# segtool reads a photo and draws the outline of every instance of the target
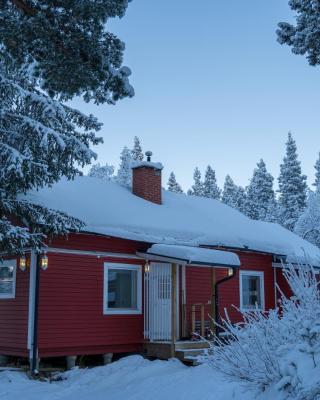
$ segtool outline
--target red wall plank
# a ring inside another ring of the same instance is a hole
[[[141,260],[98,257],[89,255],[58,253],[49,253],[49,269],[40,272],[39,341],[39,357],[84,354],[95,354],[111,352],[124,352],[139,351],[143,342],[143,315],[103,315],[103,265],[105,261],[141,264]],[[16,298],[12,300],[0,300],[0,354],[27,356],[28,301],[29,293],[29,271],[22,272],[17,269]],[[134,254],[138,250],[145,250],[149,244],[138,242],[88,234],[70,234],[67,238],[57,238],[49,243],[49,247],[80,250]],[[206,303],[205,314],[207,321],[213,307],[209,303],[212,299],[211,268],[186,267],[186,287],[187,317],[190,322],[191,304]],[[271,256],[249,252],[237,252],[240,257],[242,270],[264,271],[265,306],[267,310],[274,307],[274,273]],[[225,307],[234,323],[240,320],[240,315],[231,305],[239,306],[240,297],[239,290],[239,273],[236,277],[220,286],[220,313],[224,314]],[[226,269],[222,270],[216,269],[216,280],[226,277]],[[279,269],[277,275],[278,284],[286,290],[283,278]],[[197,319],[201,318],[198,311]]]
[[[28,356],[27,344],[28,326],[28,310],[29,288],[29,269],[23,272],[17,266],[16,283],[16,295],[14,299],[0,299],[0,354],[6,355],[14,355],[24,357]]]
[[[69,355],[78,354],[92,354],[121,351],[123,352],[140,350],[143,339],[143,315],[103,315],[103,267],[105,261],[141,264],[141,261],[129,259],[116,259],[70,254],[59,254],[49,253],[49,268],[45,271],[41,271],[40,286],[39,331],[39,356]],[[108,243],[108,239],[104,238],[104,251],[114,250],[113,244]],[[132,248],[128,248],[119,243],[117,247],[127,253],[132,252]]]
[[[212,293],[211,276],[210,268],[205,268],[187,267],[186,272],[187,315],[190,323],[191,309],[191,305],[195,303],[206,303],[211,300]],[[268,310],[275,307],[274,284],[274,278],[272,264],[272,256],[253,253],[237,252],[240,258],[241,264],[241,270],[245,270],[260,271],[264,272],[265,309]],[[225,309],[227,310],[232,322],[239,322],[241,317],[237,310],[232,305],[240,307],[240,294],[239,271],[236,276],[229,281],[222,283],[219,287],[219,311],[221,316],[225,316]],[[218,281],[227,275],[227,269],[216,269],[216,280]],[[209,304],[205,309],[206,320],[210,320],[211,309]],[[196,318],[200,318],[199,313],[197,313]]]

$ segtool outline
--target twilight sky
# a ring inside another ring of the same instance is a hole
[[[172,169],[185,191],[192,183],[192,173],[197,164],[202,171],[210,163],[216,171],[219,185],[223,185],[225,175],[229,173],[238,184],[246,185],[256,163],[261,157],[266,161],[268,169],[277,177],[280,163],[284,154],[287,133],[290,129],[296,139],[304,173],[309,176],[309,183],[313,181],[313,166],[320,148],[320,68],[310,67],[304,57],[293,55],[287,46],[280,46],[276,40],[275,30],[279,21],[288,21],[293,18],[286,0],[231,0],[227,1],[207,0],[194,1],[188,0],[132,0],[124,19],[110,21],[109,29],[118,35],[126,44],[125,63],[132,71],[131,82],[135,89],[136,97],[118,102],[116,106],[97,106],[74,102],[80,110],[94,113],[104,124],[101,134],[105,142],[94,150],[99,154],[98,162],[117,165],[120,152],[124,145],[132,146],[133,135],[139,136],[144,150],[152,150],[154,154],[153,160],[162,162],[165,166],[163,185]]]

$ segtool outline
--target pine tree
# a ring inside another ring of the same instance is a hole
[[[132,159],[135,161],[142,161],[144,157],[140,143],[140,141],[138,137],[136,135],[134,138],[134,146],[131,152]]]
[[[284,22],[278,23],[279,29],[277,30],[278,40],[279,44],[286,44],[291,47],[293,54],[305,55],[310,65],[314,66],[320,64],[320,42],[319,31],[320,9],[318,1],[310,0],[289,0],[289,6],[296,12],[295,21],[296,21],[295,25]]]
[[[303,212],[300,216],[295,226],[295,233],[306,239],[320,248],[320,190],[319,186],[316,192],[310,192],[308,200],[307,205]]]
[[[47,185],[51,185],[64,176],[71,179],[82,172],[77,167],[89,164],[96,154],[88,147],[92,144],[98,144],[102,140],[95,137],[95,132],[99,130],[101,126],[93,116],[87,116],[56,100],[47,95],[44,90],[40,89],[36,78],[31,78],[28,66],[18,69],[16,63],[8,54],[5,49],[0,47],[0,102],[1,106],[0,119],[0,236],[0,252],[21,253],[24,248],[40,248],[44,239],[44,235],[65,234],[71,229],[76,230],[82,226],[81,221],[31,202],[22,196],[28,191],[35,190]],[[24,227],[19,224],[12,221],[23,221]]]
[[[127,148],[129,147],[125,146],[122,151],[120,157],[120,165],[118,170],[116,179],[118,183],[122,185],[127,187],[131,187],[132,183],[132,165],[133,159],[132,161],[131,151]]]
[[[283,226],[293,231],[296,222],[306,205],[307,191],[306,176],[302,174],[301,169],[300,161],[298,161],[297,149],[296,144],[290,132],[288,135],[288,140],[286,144],[286,154],[280,167],[280,175],[278,179],[279,183],[279,189],[280,195],[279,200],[279,204],[282,209],[281,222]]]
[[[71,179],[82,172],[79,168],[88,164],[97,156],[89,147],[102,141],[94,135],[102,126],[92,115],[86,116],[65,103],[76,96],[83,96],[85,101],[93,101],[98,104],[107,102],[113,104],[118,100],[135,94],[127,79],[131,71],[122,65],[124,45],[115,35],[105,31],[106,22],[110,17],[123,16],[128,4],[127,0],[108,0],[101,2],[86,0],[79,2],[68,0],[58,3],[39,0],[18,1],[0,0],[0,206],[0,252],[19,254],[26,248],[40,250],[46,235],[65,234],[72,230],[78,230],[83,226],[82,222],[63,213],[48,209],[44,206],[33,203],[23,195],[29,191],[52,185],[63,176]]]
[[[205,174],[205,178],[203,186],[203,196],[205,197],[219,200],[221,196],[221,191],[218,186],[217,183],[216,179],[215,172],[210,165],[209,165],[206,170]]]
[[[191,188],[191,189],[188,190],[188,195],[198,196],[199,197],[203,197],[204,191],[204,185],[202,181],[201,180],[201,174],[200,170],[196,167],[193,175],[194,183]]]
[[[119,40],[116,35],[105,30],[106,22],[111,18],[124,16],[129,0],[110,0],[100,1],[84,0],[80,1],[66,0],[59,2],[40,0],[17,1],[1,0],[0,5],[0,46],[14,62],[17,70],[23,68],[27,70],[31,79],[37,79],[39,87],[52,97],[68,100],[76,96],[82,95],[86,101],[94,100],[95,103],[114,103],[121,98],[133,96],[134,92],[128,81],[130,69],[122,66],[124,47],[124,43]]]
[[[103,166],[100,165],[100,163],[97,163],[92,166],[88,173],[88,176],[106,180],[109,181],[113,179],[114,170],[114,166],[106,164]]]
[[[246,200],[246,194],[245,189],[240,186],[237,186],[229,175],[227,175],[225,179],[222,195],[221,199],[223,203],[228,205],[238,210],[243,213],[245,212]]]
[[[320,186],[320,154],[319,152],[319,156],[314,166],[315,170],[316,170],[315,177],[315,181],[313,185],[317,188]]]
[[[247,189],[246,214],[251,218],[257,220],[261,220],[265,221],[269,219],[270,206],[274,204],[275,200],[275,194],[273,188],[273,181],[274,179],[270,173],[268,173],[265,162],[261,159],[257,164],[257,168],[254,169],[253,176]]]
[[[176,180],[175,174],[172,172],[171,171],[169,178],[167,185],[168,185],[168,190],[172,192],[179,193],[183,193],[183,191],[181,187],[177,181]]]

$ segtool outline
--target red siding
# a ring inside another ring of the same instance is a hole
[[[143,339],[143,315],[103,315],[103,266],[105,261],[132,263],[141,264],[141,261],[124,259],[100,258],[88,256],[69,254],[53,254],[49,253],[49,268],[45,271],[41,271],[39,322],[39,353],[42,357],[47,356],[89,354],[95,354],[111,352],[127,352],[140,350]],[[104,245],[108,245],[107,238]]]
[[[265,307],[266,311],[275,307],[274,277],[274,272],[272,266],[272,256],[252,253],[238,253],[241,263],[241,270],[248,270],[264,272],[264,285]],[[239,313],[231,306],[234,305],[239,308],[240,304],[240,295],[239,272],[234,279],[222,284],[220,288],[220,314],[224,316],[224,308],[226,308],[232,321],[237,322],[241,320]]]
[[[206,303],[211,300],[212,293],[211,276],[210,268],[206,268],[186,267],[186,290],[188,317],[190,320],[191,309],[191,305],[195,303]],[[272,256],[253,253],[238,252],[241,263],[241,270],[251,270],[264,272],[265,309],[268,310],[275,307],[274,294],[274,278],[272,264]],[[226,309],[230,317],[233,322],[238,322],[241,318],[238,312],[232,305],[240,307],[239,272],[237,272],[236,276],[231,280],[221,284],[219,287],[219,311],[221,316],[224,316],[224,310]],[[227,275],[227,269],[216,269],[216,280],[218,281]],[[208,321],[210,317],[207,315],[211,313],[210,305],[207,305],[205,314]],[[198,313],[197,318],[200,318]]]
[[[288,298],[289,298],[292,296],[292,292],[287,281],[286,280],[284,276],[281,268],[277,268],[276,271],[276,282],[277,284],[280,288],[282,293]],[[281,298],[281,294],[278,289],[277,292],[277,299],[280,300]]]
[[[134,254],[138,250],[144,250],[149,247],[146,243],[122,239],[111,237],[102,236],[91,234],[76,233],[72,233],[65,237],[59,237],[55,238],[48,243],[49,247],[58,248],[103,252],[128,253]]]
[[[39,357],[85,354],[97,354],[111,352],[124,352],[139,351],[143,342],[143,315],[103,315],[103,265],[105,261],[141,264],[140,260],[92,256],[80,254],[49,253],[49,269],[40,272],[39,339]],[[0,300],[0,354],[7,354],[27,356],[28,299],[29,289],[29,271],[21,272],[18,268],[16,287],[16,300]],[[144,243],[88,234],[70,234],[68,238],[57,238],[50,243],[51,247],[102,252],[109,252],[133,254],[138,250],[145,250],[148,245]],[[190,319],[191,305],[195,303],[206,303],[211,301],[212,289],[211,268],[186,267],[186,295],[188,319]],[[265,306],[267,310],[274,307],[274,275],[271,256],[239,251],[242,270],[264,271]],[[236,277],[220,286],[219,298],[221,315],[227,309],[233,322],[239,321],[239,315],[230,305],[239,306],[239,279],[238,272]],[[226,275],[226,269],[216,271],[217,281]],[[211,305],[207,304],[205,313],[208,321],[212,309]],[[277,271],[278,282],[283,286],[281,271]]]
[[[191,319],[192,305],[198,303],[206,304],[205,309],[205,318],[208,322],[210,318],[209,316],[212,315],[212,305],[207,303],[212,302],[212,273],[210,268],[198,267],[186,267],[186,307],[188,326],[188,331],[191,332]],[[196,306],[196,320],[199,321],[200,319],[200,308]]]
[[[29,288],[29,269],[23,272],[17,266],[16,283],[16,295],[14,299],[0,299],[0,354],[6,355],[14,355],[24,357],[28,356],[27,344],[28,330],[28,310]]]

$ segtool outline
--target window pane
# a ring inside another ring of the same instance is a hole
[[[260,277],[258,276],[243,275],[242,278],[242,304],[243,308],[247,308],[252,309],[256,307],[256,304],[260,309],[262,304],[261,299],[260,281]]]
[[[117,309],[137,309],[137,271],[130,270],[110,269],[108,271],[108,308]]]
[[[6,265],[4,266],[0,266],[0,295],[9,295],[13,294],[14,284],[14,266]]]

